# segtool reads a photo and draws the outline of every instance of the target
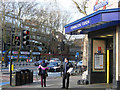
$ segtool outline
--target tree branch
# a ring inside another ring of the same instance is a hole
[[[84,7],[84,11],[80,7],[76,1],[72,0],[76,6],[80,13],[84,14],[86,17],[87,14],[85,10],[85,7]],[[84,6],[85,6],[85,5]]]

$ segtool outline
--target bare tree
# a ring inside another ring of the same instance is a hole
[[[4,37],[3,35],[3,40],[6,44],[6,40],[9,38],[7,38],[7,34],[8,30],[7,30],[6,26],[8,23],[8,22],[10,23],[10,27],[13,28],[15,28],[15,36],[21,32],[24,25],[23,26],[23,22],[25,18],[29,18],[35,15],[36,11],[35,13],[37,6],[36,8],[37,3],[33,2],[1,2],[2,4],[3,9],[1,10],[3,17],[2,21],[3,20],[2,26],[4,34],[3,32]],[[18,50],[19,54],[18,55],[18,60],[19,58],[20,51],[21,49],[21,44],[20,47]],[[15,39],[15,38],[14,36],[13,43]],[[10,39],[12,39],[11,36]],[[11,33],[12,35],[12,30]],[[10,50],[9,48],[8,51]]]
[[[87,0],[84,0],[80,3],[82,4],[80,4],[74,0],[72,0],[76,6],[76,7],[80,13],[84,14],[86,17],[87,13],[86,11],[87,7]]]
[[[79,3],[74,0],[72,0],[76,6],[76,7],[80,13],[85,14],[83,15],[87,16],[87,11],[86,13],[87,5],[87,0],[83,0],[81,4],[77,4]],[[83,57],[83,61],[84,59],[86,63],[83,64],[88,65],[86,64],[88,60],[88,35],[85,35],[84,42],[84,48]]]
[[[46,47],[50,47],[48,46],[50,45],[51,50],[55,51],[57,50],[53,50],[53,45],[55,45],[56,41],[55,42],[56,36],[56,32],[58,31],[62,31],[62,33],[64,32],[64,28],[63,28],[65,24],[69,21],[67,13],[62,14],[60,10],[56,10],[56,8],[51,8],[51,3],[46,6],[46,8],[43,8],[40,3],[33,2],[29,2],[23,1],[25,2],[2,2],[4,8],[2,9],[3,17],[3,31],[6,33],[8,31],[5,27],[5,26],[9,21],[12,28],[13,25],[15,29],[15,35],[16,35],[20,34],[17,32],[21,32],[23,29],[24,28],[29,27],[30,33],[31,36],[29,36],[35,39],[33,40],[37,40],[40,42],[45,43]],[[18,60],[19,58],[20,51],[21,49],[21,44],[19,49],[17,49],[19,53],[18,56]],[[7,38],[7,34],[4,34],[4,40],[5,42]],[[37,47],[31,47],[31,50],[33,50]],[[38,36],[42,38],[38,40]],[[54,1],[56,4],[56,0]],[[34,45],[32,46],[35,46],[35,42]],[[56,47],[57,49],[57,44]],[[38,6],[39,4],[39,8]],[[28,22],[26,22],[27,20]],[[10,18],[12,19],[9,19]],[[29,23],[29,26],[28,24]],[[14,38],[15,40],[15,37]],[[14,43],[14,40],[13,41]]]

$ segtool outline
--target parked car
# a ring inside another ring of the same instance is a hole
[[[84,62],[80,61],[77,63],[77,67],[82,66],[82,63]]]
[[[34,62],[34,64],[35,66],[39,66],[42,62],[43,60],[41,60]],[[49,63],[48,60],[45,60],[45,63],[49,64],[47,63]]]
[[[59,66],[61,63],[61,62],[59,58],[52,58],[51,57],[50,62],[57,62]]]
[[[48,71],[51,72],[60,72],[60,65],[59,67],[58,62],[50,62],[48,65]]]
[[[58,58],[52,58],[51,57],[50,62],[57,62],[61,60]]]

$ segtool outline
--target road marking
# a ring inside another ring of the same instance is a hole
[[[0,85],[3,85],[10,84],[10,82],[4,82],[0,83]]]

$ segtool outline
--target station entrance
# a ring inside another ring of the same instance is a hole
[[[89,65],[88,68],[91,67],[91,70],[89,70],[90,79],[90,83],[106,83],[108,84],[113,83],[113,63],[114,59],[113,61],[113,56],[115,56],[113,52],[114,38],[115,29],[114,27],[112,28],[107,28],[103,30],[102,28],[101,30],[89,33],[88,32],[88,36],[91,41],[90,44],[91,42],[89,49],[91,53],[91,64],[92,66]]]
[[[75,34],[73,35],[80,34],[88,34],[88,78],[89,84],[104,83],[110,84],[111,82],[113,88],[120,88],[119,85],[120,87],[120,17],[119,19],[120,10],[119,8],[116,8],[112,9],[100,10],[75,21],[69,24],[65,25],[65,33],[68,34]],[[87,24],[82,24],[85,23]]]

